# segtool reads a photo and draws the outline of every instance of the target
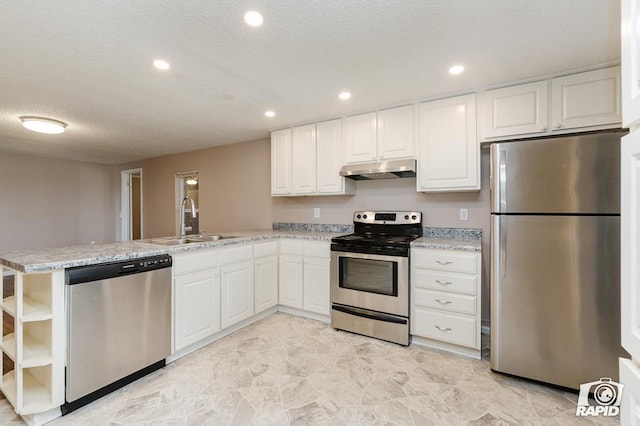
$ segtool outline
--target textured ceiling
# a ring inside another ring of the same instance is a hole
[[[188,1],[132,0],[87,1],[83,0],[23,0],[3,2],[0,14],[0,150],[112,164],[268,137],[269,129],[373,109],[378,107],[480,89],[499,84],[619,61],[619,1],[609,0],[300,0],[192,0]],[[69,123],[63,135],[40,135],[21,128],[18,116],[42,115]],[[251,28],[243,23],[243,14],[251,8],[260,11],[266,20],[261,28]],[[172,68],[167,72],[157,71],[151,64],[155,58],[167,58]],[[464,63],[467,72],[455,78],[446,71],[454,63]],[[337,94],[347,88],[354,96],[347,102],[338,101]],[[264,116],[266,108],[278,112],[273,120]]]

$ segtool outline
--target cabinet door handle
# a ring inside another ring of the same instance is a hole
[[[441,265],[448,265],[454,263],[451,261],[446,261],[436,260],[435,262]]]
[[[556,123],[554,126],[555,129],[560,129],[562,126],[562,124],[560,123]]]
[[[451,301],[444,301],[439,299],[435,299],[435,301],[442,305],[448,305],[452,303]]]
[[[435,282],[441,285],[445,286],[453,284],[451,281],[443,281],[436,279]]]
[[[443,332],[447,332],[452,331],[452,329],[447,327],[442,327],[438,325],[433,326],[440,331]]]
[[[541,131],[546,131],[547,129],[547,125],[542,125],[540,128]]]

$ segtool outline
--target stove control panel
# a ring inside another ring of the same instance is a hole
[[[354,222],[370,224],[400,225],[407,224],[420,224],[422,221],[422,216],[421,212],[405,211],[356,211],[354,214]]]

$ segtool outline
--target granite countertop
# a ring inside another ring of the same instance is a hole
[[[151,243],[149,239],[114,243],[90,245],[81,245],[66,247],[26,250],[4,252],[0,253],[0,264],[21,272],[44,272],[59,269],[118,261],[162,254],[173,254],[206,248],[211,248],[281,238],[287,238],[330,241],[334,237],[345,233],[284,230],[261,230],[255,231],[228,233],[222,233],[218,235],[235,237],[220,240],[171,246],[167,246]]]
[[[411,243],[411,248],[424,248],[448,250],[467,251],[481,251],[481,239],[449,238],[423,237],[415,240]]]

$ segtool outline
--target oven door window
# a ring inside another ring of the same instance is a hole
[[[339,286],[342,288],[380,294],[397,297],[398,293],[397,272],[398,262],[379,260],[375,260],[345,257],[339,257]]]

